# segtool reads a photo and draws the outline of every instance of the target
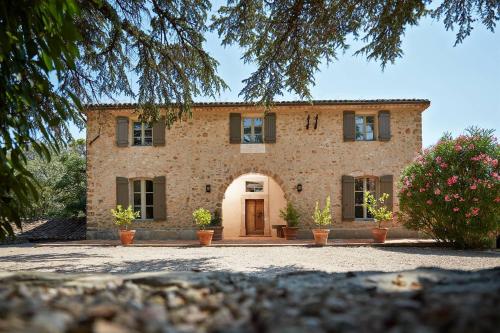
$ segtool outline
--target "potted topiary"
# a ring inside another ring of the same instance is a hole
[[[119,234],[121,242],[123,246],[129,245],[133,243],[136,230],[128,230],[128,226],[132,223],[132,221],[140,216],[140,212],[134,212],[131,206],[124,210],[121,205],[117,205],[116,209],[111,209],[111,213],[115,218],[115,224],[120,227]]]
[[[291,202],[287,202],[287,206],[284,209],[280,210],[280,216],[287,222],[287,226],[283,228],[286,240],[293,240],[297,238],[297,234],[300,215],[296,209]]]
[[[319,246],[323,246],[327,244],[328,237],[330,230],[325,227],[332,225],[331,224],[330,199],[329,195],[326,200],[325,206],[322,211],[319,207],[319,202],[316,202],[314,213],[312,217],[315,224],[319,227],[312,230],[315,242],[315,244]]]
[[[220,215],[219,210],[216,209],[212,215],[210,224],[208,228],[209,230],[213,230],[214,232],[212,240],[215,241],[219,241],[223,239],[223,231],[222,220]]]
[[[385,202],[388,198],[390,194],[383,193],[381,197],[377,200],[371,193],[367,191],[364,196],[364,201],[363,206],[366,207],[369,212],[373,217],[376,223],[377,223],[377,227],[372,229],[372,233],[374,242],[379,243],[384,243],[386,239],[388,228],[382,228],[381,226],[383,222],[388,222],[392,220],[393,216],[391,211],[385,206]]]
[[[201,246],[210,246],[214,232],[213,230],[206,230],[211,221],[211,215],[208,209],[200,208],[195,210],[192,214],[195,222],[199,229],[197,233],[198,238]]]

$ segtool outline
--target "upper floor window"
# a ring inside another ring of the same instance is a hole
[[[355,218],[360,219],[372,219],[373,217],[367,209],[363,205],[364,200],[365,192],[369,192],[375,196],[376,190],[376,182],[374,178],[365,177],[355,178]]]
[[[262,182],[257,182],[247,181],[246,184],[246,192],[263,192],[264,190],[264,183]]]
[[[375,140],[375,116],[371,115],[355,115],[355,135],[356,141],[371,141]]]
[[[152,126],[147,123],[139,122],[134,122],[133,125],[133,145],[138,146],[150,146],[152,145],[153,133]]]
[[[133,180],[133,203],[134,211],[140,212],[140,219],[153,219],[153,180]]]
[[[253,143],[263,143],[263,118],[257,117],[244,117],[242,120],[243,132],[242,143],[248,144]]]

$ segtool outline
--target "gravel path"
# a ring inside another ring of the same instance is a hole
[[[332,247],[320,248],[298,247],[252,247],[187,248],[135,247],[131,248],[117,247],[36,247],[29,245],[19,245],[17,246],[0,246],[0,271],[10,271],[33,270],[48,272],[95,273],[123,273],[169,271],[220,271],[250,273],[254,275],[267,276],[297,271],[349,272],[354,271],[393,271],[410,270],[419,267],[437,267],[447,269],[472,270],[500,267],[500,251],[463,251],[439,248],[385,248],[363,247]]]

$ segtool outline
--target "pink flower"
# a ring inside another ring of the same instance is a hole
[[[453,196],[456,200],[457,199],[460,197],[459,194],[455,193],[457,194],[453,194]]]
[[[470,213],[466,213],[465,216],[466,218],[470,218],[471,216],[471,214]]]
[[[471,191],[472,190],[476,190],[477,189],[477,185],[475,184],[474,184],[470,186]]]
[[[455,175],[453,176],[449,178],[448,178],[447,182],[448,186],[452,186],[453,184],[457,183],[458,179],[458,176]]]
[[[499,201],[500,203],[500,197],[496,197],[494,200],[494,202],[498,203]]]
[[[456,149],[454,150],[458,152],[462,150],[462,146],[461,146],[458,144],[456,144],[454,148]]]
[[[446,169],[448,165],[448,164],[443,162],[443,163],[440,164],[440,166],[442,169]]]
[[[432,205],[432,200],[428,199],[430,200],[428,200],[425,202],[429,205]]]
[[[451,202],[451,199],[449,195],[445,195],[445,201],[449,202],[450,200]]]
[[[435,158],[435,160],[437,164],[441,164],[442,162],[442,157],[438,156]]]
[[[464,198],[460,198],[459,201],[462,202],[466,200]]]
[[[424,192],[427,190],[425,188],[421,188],[420,187],[419,192]]]
[[[469,144],[468,148],[470,149],[474,149],[475,148],[474,144]]]
[[[471,212],[471,213],[473,216],[477,216],[479,212],[480,209],[476,207],[477,208],[473,208]]]
[[[441,192],[439,188],[438,188],[434,190],[434,194],[437,195],[441,194]]]
[[[454,212],[458,212],[459,210],[459,208],[458,207],[454,207],[453,210]]]
[[[491,159],[491,164],[493,167],[497,167],[498,163],[498,159],[493,159],[492,161]]]

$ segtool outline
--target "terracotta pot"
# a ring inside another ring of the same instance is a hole
[[[388,228],[373,228],[372,231],[373,238],[375,243],[385,243],[386,237],[388,232]]]
[[[134,230],[120,230],[119,232],[121,243],[121,244],[125,246],[129,245],[133,243],[136,231]]]
[[[330,230],[328,229],[312,229],[313,234],[315,242],[315,245],[319,246],[323,246],[327,244],[328,237]]]
[[[198,238],[201,246],[210,246],[214,234],[214,230],[198,230],[197,233]]]
[[[208,230],[213,230],[214,232],[213,236],[212,241],[218,241],[223,240],[223,231],[224,227],[222,226],[211,226],[213,227],[208,227]]]
[[[297,232],[299,228],[297,227],[284,227],[283,229],[284,231],[286,241],[287,240],[295,240],[297,237]]]

